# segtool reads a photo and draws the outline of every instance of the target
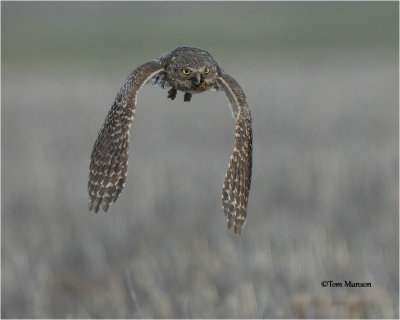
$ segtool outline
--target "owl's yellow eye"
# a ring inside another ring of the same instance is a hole
[[[204,71],[205,74],[207,74],[211,71],[210,70],[207,66]]]
[[[188,69],[183,69],[182,72],[187,75],[191,73],[192,72]]]

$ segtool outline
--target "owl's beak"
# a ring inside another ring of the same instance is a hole
[[[194,75],[193,79],[196,85],[198,85],[202,82],[201,75],[199,72],[196,72]]]

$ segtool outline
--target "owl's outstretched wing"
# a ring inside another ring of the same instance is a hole
[[[230,160],[223,187],[222,196],[222,204],[228,223],[228,228],[234,227],[234,232],[240,234],[246,218],[246,210],[251,182],[252,166],[252,125],[251,114],[247,104],[245,94],[235,79],[227,74],[223,73],[218,80],[218,88],[224,90],[231,104],[232,111],[233,115],[236,120],[235,133],[235,145]]]
[[[99,133],[92,152],[90,162],[90,169],[88,186],[89,198],[89,209],[97,213],[101,205],[105,212],[111,203],[116,201],[121,192],[126,180],[128,161],[129,139],[129,130],[133,121],[136,107],[137,97],[139,91],[147,81],[164,70],[159,61],[155,60],[146,63],[138,67],[130,74],[125,83],[120,89],[114,102]]]

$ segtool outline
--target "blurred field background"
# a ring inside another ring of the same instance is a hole
[[[398,2],[248,2],[244,3],[136,2],[1,2],[2,69],[1,98],[2,237],[1,318],[145,318],[154,317],[203,318],[299,318],[398,318],[399,280],[398,151]],[[241,237],[227,229],[219,198],[233,143],[234,124],[224,94],[213,92],[194,96],[191,103],[184,103],[180,93],[175,101],[167,100],[167,91],[147,86],[141,91],[132,132],[128,180],[122,195],[107,214],[88,212],[86,192],[90,152],[99,130],[120,86],[135,67],[183,44],[207,49],[226,72],[235,77],[244,89],[253,115],[254,135],[254,169],[248,209],[248,222]],[[322,280],[371,282],[372,288],[321,288]]]

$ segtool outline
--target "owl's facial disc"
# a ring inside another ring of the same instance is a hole
[[[185,92],[194,93],[198,93],[205,92],[213,86],[215,82],[215,67],[210,64],[195,64],[191,61],[186,61],[174,68],[169,69],[170,71],[166,73],[166,77],[171,86],[176,89]]]

